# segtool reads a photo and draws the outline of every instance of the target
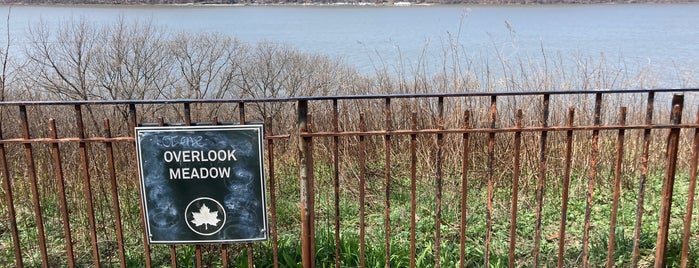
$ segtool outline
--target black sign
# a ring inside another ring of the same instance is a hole
[[[142,195],[147,224],[147,231],[150,243],[184,243],[245,242],[266,240],[268,236],[266,216],[266,208],[263,166],[263,125],[243,125],[237,126],[183,127],[136,127],[136,136]]]

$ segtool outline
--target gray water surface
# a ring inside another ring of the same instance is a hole
[[[372,6],[114,6],[0,6],[0,16],[9,16],[9,30],[15,47],[21,47],[30,27],[39,23],[55,27],[68,20],[84,19],[97,24],[114,23],[120,19],[149,21],[169,32],[214,32],[232,36],[249,43],[265,41],[287,44],[302,51],[341,59],[363,72],[370,73],[379,68],[412,70],[420,62],[426,63],[429,73],[438,72],[444,64],[443,57],[455,47],[467,57],[478,58],[482,62],[495,62],[504,59],[553,57],[559,55],[573,66],[576,59],[604,57],[614,64],[622,64],[631,71],[650,66],[658,73],[666,75],[666,86],[677,86],[674,80],[679,71],[699,70],[699,4],[634,4],[630,5],[543,5],[521,6],[471,6],[461,5],[396,7]],[[3,18],[0,30],[4,31],[8,28]]]

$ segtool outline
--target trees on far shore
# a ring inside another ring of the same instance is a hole
[[[659,3],[682,2],[689,2],[691,1],[663,0],[560,0],[402,0],[398,1],[394,0],[5,0],[2,4],[92,4],[115,5],[183,5],[187,4],[200,5],[220,5],[249,4],[249,5],[260,4],[351,4],[368,3],[382,5],[386,4],[390,5],[396,2],[406,2],[420,4],[591,4],[614,3]]]

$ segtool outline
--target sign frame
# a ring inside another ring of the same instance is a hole
[[[150,244],[192,244],[254,242],[269,240],[269,235],[264,167],[264,124],[247,124],[242,125],[184,126],[144,126],[134,128],[142,209],[148,239]]]

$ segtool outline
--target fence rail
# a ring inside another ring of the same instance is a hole
[[[3,196],[0,232],[0,266],[182,266],[299,266],[408,266],[412,267],[469,266],[629,266],[699,266],[699,219],[695,219],[697,163],[699,152],[699,89],[658,89],[650,90],[619,90],[421,94],[299,97],[274,99],[81,101],[51,102],[0,102],[0,164]],[[251,121],[264,122],[270,241],[255,244],[149,245],[144,226],[134,149],[134,127],[141,125],[199,125],[244,124]]]

